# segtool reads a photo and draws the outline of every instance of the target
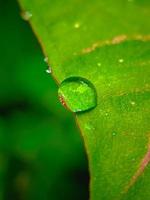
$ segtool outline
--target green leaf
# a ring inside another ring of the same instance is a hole
[[[105,0],[96,0],[92,1],[88,0],[71,0],[55,0],[51,1],[47,0],[19,0],[24,11],[23,17],[28,13],[33,15],[27,18],[30,22],[34,31],[39,39],[46,55],[48,56],[54,77],[59,83],[68,78],[73,76],[77,76],[85,78],[93,84],[97,91],[98,103],[96,108],[87,112],[77,114],[77,120],[83,136],[88,154],[91,177],[90,190],[92,200],[112,200],[122,199],[127,200],[131,199],[138,200],[150,200],[150,184],[149,180],[150,176],[150,167],[148,166],[150,159],[150,144],[149,139],[150,127],[149,123],[150,91],[149,79],[150,73],[150,26],[148,20],[150,17],[150,4],[149,0]]]

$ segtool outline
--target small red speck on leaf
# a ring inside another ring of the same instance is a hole
[[[63,106],[68,109],[68,108],[64,99],[62,96],[59,96],[59,99]]]

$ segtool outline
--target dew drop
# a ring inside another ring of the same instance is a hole
[[[97,66],[101,66],[101,63],[97,63]]]
[[[21,17],[26,21],[27,21],[32,17],[32,13],[29,11],[25,11],[21,13]]]
[[[45,57],[44,60],[45,63],[48,63],[48,57]]]
[[[74,24],[74,28],[78,29],[80,27],[80,23],[78,22],[77,22]]]
[[[124,62],[124,58],[123,60],[122,58],[118,60],[119,63],[123,63]]]
[[[47,70],[46,68],[46,73],[49,73],[50,75],[51,71],[51,70],[50,66]]]
[[[106,111],[105,116],[108,116],[108,112],[107,113]]]
[[[118,134],[116,132],[112,132],[112,136],[116,136]]]
[[[97,96],[95,88],[92,83],[88,80],[84,78],[80,77],[69,77],[62,82],[59,88],[58,93],[59,98],[62,104],[71,111],[74,112],[80,112],[89,110],[97,106]]]
[[[133,106],[136,104],[134,103],[136,102],[132,101],[129,103]]]

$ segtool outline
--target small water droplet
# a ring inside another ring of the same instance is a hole
[[[50,75],[51,71],[51,70],[50,66],[47,70],[46,68],[46,73],[49,73]]]
[[[59,98],[62,104],[71,111],[74,112],[80,112],[89,110],[97,106],[97,96],[96,91],[92,83],[88,80],[84,78],[80,77],[69,77],[62,82],[59,88],[58,93]]]
[[[133,158],[132,157],[132,161],[135,161],[137,159]]]
[[[101,66],[101,63],[97,63],[97,66]]]
[[[136,102],[132,101],[129,103],[133,106],[136,104],[134,103]]]
[[[108,116],[108,112],[107,113],[106,111],[105,116]]]
[[[77,22],[74,24],[74,28],[78,29],[80,27],[80,23],[78,22]]]
[[[112,136],[116,136],[118,134],[116,132],[112,132]]]
[[[27,21],[32,17],[32,13],[29,11],[25,11],[21,13],[22,18],[26,21]]]
[[[118,60],[119,63],[123,63],[124,62],[124,58],[123,60],[122,58]]]
[[[44,60],[45,63],[48,63],[48,57],[45,57]]]

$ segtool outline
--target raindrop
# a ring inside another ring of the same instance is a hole
[[[45,63],[48,63],[48,57],[45,57],[44,60]]]
[[[106,111],[105,116],[108,116],[108,112],[107,113]]]
[[[97,66],[101,66],[101,63],[97,63]]]
[[[47,70],[46,68],[46,73],[49,73],[50,75],[51,71],[51,70],[50,66]]]
[[[122,58],[118,60],[119,63],[123,63],[124,62],[124,58],[123,60]]]
[[[116,132],[112,132],[112,136],[116,136],[118,134]]]
[[[77,22],[74,24],[74,28],[78,29],[80,27],[80,23],[78,22]]]
[[[71,111],[74,112],[80,112],[89,110],[97,106],[97,96],[95,88],[92,83],[88,80],[84,78],[80,77],[69,77],[62,82],[59,88],[58,93],[59,98],[62,104]]]
[[[21,13],[22,18],[26,21],[27,21],[32,17],[32,13],[28,11],[25,11]]]
[[[129,103],[133,106],[136,104],[134,103],[136,102],[132,101]]]

